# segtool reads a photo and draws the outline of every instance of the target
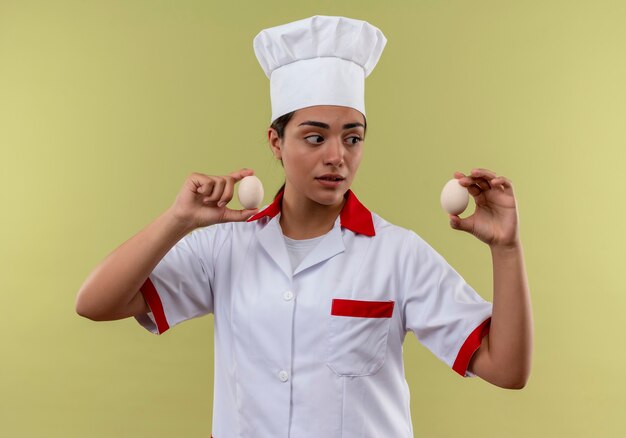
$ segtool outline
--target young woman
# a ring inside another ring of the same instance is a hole
[[[213,437],[413,437],[409,406],[409,391],[403,372],[402,343],[409,330],[441,360],[462,376],[477,376],[504,388],[523,388],[531,371],[532,319],[513,188],[509,179],[478,167],[468,175],[456,171],[455,176],[476,200],[476,212],[465,219],[450,214],[451,228],[471,233],[490,247],[493,258],[494,303],[484,301],[439,254],[414,232],[397,226],[369,211],[350,189],[364,153],[366,121],[359,90],[340,105],[321,92],[296,102],[294,111],[274,110],[268,139],[272,152],[284,167],[285,183],[271,204],[262,210],[229,210],[236,182],[254,172],[246,168],[221,177],[194,173],[187,178],[172,206],[141,232],[120,246],[95,269],[81,288],[77,300],[77,313],[94,320],[112,320],[133,316],[144,327],[157,335],[188,319],[213,312],[215,325],[215,378]],[[347,24],[360,37],[374,26],[342,17],[315,17],[279,27],[276,35],[302,34],[302,27],[335,36]],[[280,97],[273,96],[273,110],[281,106]],[[368,46],[376,47],[371,38],[362,37]],[[327,79],[316,86],[333,88]]]

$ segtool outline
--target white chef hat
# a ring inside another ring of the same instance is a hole
[[[280,116],[298,109],[316,105],[337,105],[355,108],[365,116],[364,93],[364,81],[376,65],[388,40],[379,29],[364,21],[344,17],[316,15],[312,17],[263,30],[256,35],[253,42],[254,51],[259,62],[266,75],[270,80],[271,114],[271,122]]]

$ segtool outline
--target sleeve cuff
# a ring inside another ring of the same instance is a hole
[[[151,310],[153,317],[149,319],[155,321],[157,330],[156,334],[162,334],[170,328],[166,318],[161,300],[155,287],[150,278],[147,278],[143,285],[141,286],[140,290]]]
[[[469,335],[460,349],[452,369],[463,377],[473,377],[476,375],[466,370],[473,355],[480,346],[483,337],[488,334],[490,329],[491,317],[490,317],[473,330],[471,334]]]

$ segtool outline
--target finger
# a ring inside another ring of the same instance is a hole
[[[480,193],[480,190],[472,190],[470,189],[474,182],[473,178],[471,176],[467,176],[463,173],[459,171],[455,171],[457,172],[454,172],[454,177],[458,179],[459,184],[467,189],[470,193],[471,194],[475,196]]]
[[[500,176],[495,178],[491,181],[492,186],[500,186],[506,189],[508,189],[512,188],[512,183],[508,178]]]
[[[488,182],[484,178],[464,177],[458,180],[461,186],[465,187],[470,195],[473,197],[477,205],[483,205],[485,200],[484,193],[487,190],[491,189]]]
[[[204,176],[200,174],[196,173],[192,173],[188,178],[188,179],[193,185],[193,191],[197,193],[202,193],[203,189],[202,186],[205,182]]]
[[[235,179],[235,181],[239,181],[245,177],[250,176],[254,174],[254,170],[252,169],[243,168],[242,170],[232,172],[228,175]]]
[[[229,176],[225,178],[225,185],[224,190],[220,199],[218,203],[218,207],[222,207],[227,205],[233,197],[235,181],[234,177]]]
[[[466,187],[468,191],[475,199],[476,200],[483,192],[481,188],[474,184],[472,184]]]
[[[215,182],[214,180],[209,178],[209,179],[202,181],[195,181],[194,179],[194,184],[197,184],[196,190],[197,192],[206,196],[210,196],[214,188]]]
[[[473,183],[476,185],[483,191],[489,190],[491,187],[491,185],[489,181],[482,177],[477,177],[479,178],[473,178]]]
[[[474,219],[473,215],[466,218],[462,219],[457,215],[449,214],[451,228],[458,230],[465,231],[471,233],[473,229],[474,223]]]
[[[252,209],[234,210],[227,208],[224,213],[223,220],[225,222],[241,222],[245,221],[251,217],[255,214],[260,210],[258,208]]]
[[[471,174],[474,177],[482,177],[488,180],[490,180],[496,177],[496,173],[490,170],[482,168],[476,168],[472,169]]]
[[[212,191],[210,195],[206,195],[209,199],[209,201],[216,202],[221,198],[223,193],[226,182],[224,178],[220,177],[215,177],[214,180],[214,186]]]
[[[474,190],[469,193],[475,194],[471,192],[479,193],[483,191],[487,190],[491,188],[490,182],[480,176],[480,178],[470,177],[463,177],[459,179],[459,183],[464,187],[466,187],[469,191],[472,187],[477,189],[478,191]]]

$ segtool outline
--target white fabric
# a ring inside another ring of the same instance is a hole
[[[491,315],[492,304],[482,299],[440,255],[414,232],[394,225],[372,213],[376,235],[371,237],[355,233],[341,226],[339,217],[333,228],[293,271],[279,223],[280,213],[273,218],[265,217],[253,222],[219,224],[194,231],[177,243],[166,255],[149,276],[156,288],[170,327],[203,314],[214,313],[214,335],[215,363],[213,417],[213,438],[283,437],[372,438],[376,437],[413,438],[409,404],[410,396],[403,366],[402,344],[409,330],[437,357],[450,367],[469,334]],[[336,299],[394,302],[392,317],[374,318],[331,315],[331,302]],[[136,318],[151,333],[159,333],[155,323],[145,315]]]
[[[335,16],[316,15],[311,17],[263,30],[256,35],[253,41],[254,52],[265,74],[270,80],[270,92],[272,112],[271,121],[289,112],[305,107],[317,105],[337,105],[355,108],[365,115],[364,90],[365,79],[372,71],[379,60],[387,40],[379,29],[365,21]]]
[[[310,239],[292,239],[286,236],[284,236],[286,247],[290,258],[293,271],[295,271],[299,265],[306,256],[324,237],[324,235]]]

